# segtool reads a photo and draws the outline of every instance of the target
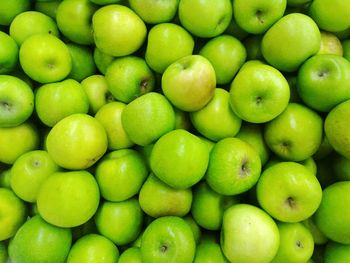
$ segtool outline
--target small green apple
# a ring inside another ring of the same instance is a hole
[[[326,245],[324,253],[324,262],[327,263],[341,263],[350,261],[350,245],[346,245],[334,242],[330,242]]]
[[[114,61],[115,57],[110,55],[108,55],[99,50],[96,46],[93,54],[95,63],[99,71],[104,75],[106,72],[109,65]]]
[[[34,5],[34,9],[37,11],[47,15],[48,16],[55,20],[56,20],[56,17],[57,9],[62,0],[53,0],[49,1],[36,1]]]
[[[317,54],[332,54],[336,55],[343,56],[343,49],[342,44],[338,37],[334,34],[329,32],[323,31],[321,31],[321,44],[320,49]]]
[[[12,21],[17,15],[30,9],[31,4],[31,0],[13,0],[9,1],[1,1],[0,6],[0,25],[4,25],[6,26],[10,25]]]
[[[193,218],[191,214],[189,214],[182,218],[186,221],[190,227],[193,233],[193,234],[196,244],[198,244],[202,236],[202,232],[201,228],[198,224]]]
[[[120,256],[118,262],[119,263],[142,263],[141,252],[139,247],[130,247],[124,251]]]
[[[19,49],[14,39],[9,35],[4,32],[0,31],[0,74],[7,74],[13,71],[15,68],[17,64],[18,60]]]
[[[197,244],[195,257],[193,263],[209,263],[213,262],[218,263],[229,263],[228,259],[225,257],[221,249],[220,244],[214,241],[208,240],[203,240],[198,245]]]

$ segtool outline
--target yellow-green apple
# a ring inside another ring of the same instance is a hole
[[[329,242],[326,246],[324,252],[324,262],[327,263],[339,263],[346,262],[350,261],[350,245],[346,245],[334,242]]]
[[[7,74],[13,71],[17,65],[18,59],[19,49],[14,39],[9,35],[2,31],[0,31],[0,74]]]
[[[119,263],[142,263],[141,252],[139,247],[130,247],[124,251],[120,256],[118,262]]]
[[[321,44],[320,49],[317,54],[332,54],[336,55],[343,56],[343,49],[342,44],[338,37],[334,34],[329,32],[323,31],[321,31]]]
[[[96,47],[95,47],[93,55],[94,57],[94,61],[99,71],[104,75],[106,72],[109,65],[114,61],[115,57],[104,53],[101,51]]]
[[[12,21],[17,15],[30,9],[31,5],[31,1],[29,0],[13,0],[11,1],[1,1],[0,6],[0,25],[4,25],[6,26],[10,25]]]
[[[34,5],[34,9],[37,11],[47,15],[48,16],[55,20],[56,20],[56,17],[57,9],[62,0],[52,0],[48,1],[35,1]]]

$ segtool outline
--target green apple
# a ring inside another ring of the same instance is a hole
[[[25,122],[17,126],[6,128],[0,128],[0,162],[7,164],[13,164],[18,157],[27,152],[38,149],[39,145],[39,134],[37,128],[30,122]]]
[[[165,183],[176,189],[185,189],[194,185],[202,179],[208,167],[209,153],[205,144],[201,140],[201,139],[189,132],[181,129],[177,129],[164,135],[155,143],[151,153],[150,160],[151,169],[156,176]]]
[[[142,209],[145,213],[155,218],[163,216],[177,216],[181,217],[187,215],[191,209],[192,201],[192,192],[191,188],[187,189],[175,189],[167,185],[160,180],[151,173],[142,186],[139,193],[139,202]]]
[[[175,125],[175,114],[172,106],[168,100],[161,94],[154,92],[150,92],[137,98],[131,102],[124,108],[121,116],[122,124],[129,138],[135,143],[142,146],[145,146],[152,143],[164,134],[174,129]]]
[[[246,262],[253,263],[269,263],[273,259],[277,252],[280,240],[279,233],[276,223],[273,220],[269,215],[259,208],[248,204],[238,204],[232,206],[225,211],[223,218],[223,223],[221,231],[221,247],[224,254],[229,261],[233,263],[242,263]]]
[[[334,242],[329,242],[325,248],[324,255],[324,262],[327,263],[341,263],[350,261],[350,245],[346,245]]]
[[[26,121],[32,114],[34,107],[34,95],[33,91],[24,81],[19,78],[9,75],[0,75],[0,128],[9,127],[14,127],[19,125]]]
[[[179,2],[180,0],[161,1],[155,0],[129,0],[129,4],[132,9],[140,16],[143,21],[149,24],[157,24],[171,21],[175,16],[178,9]],[[181,44],[180,42],[176,44]]]
[[[337,152],[346,158],[350,159],[350,135],[348,127],[348,123],[349,119],[348,117],[350,114],[350,99],[339,104],[332,109],[328,114],[325,120],[324,129],[325,129],[325,133],[327,137],[330,144],[335,150]]]
[[[84,236],[77,240],[71,248],[66,261],[68,263],[82,263],[80,262],[89,263],[114,263],[118,261],[119,253],[118,248],[114,245],[112,241],[103,236],[96,234],[89,234]]]
[[[263,35],[250,35],[244,39],[243,43],[246,50],[247,56],[247,60],[263,60],[263,57],[261,49],[261,44]]]
[[[68,43],[67,46],[69,50],[72,60],[72,68],[70,73],[67,77],[67,78],[71,78],[76,80],[80,82],[84,79],[92,75],[96,72],[96,68],[94,60],[92,51],[88,47],[76,44],[70,43]]]
[[[4,242],[0,242],[0,263],[4,263],[8,262],[8,254],[7,247]]]
[[[320,160],[325,158],[330,155],[333,151],[333,149],[328,140],[325,134],[324,133],[322,142],[317,151],[313,156],[314,159],[316,160]]]
[[[58,27],[65,37],[74,42],[78,44],[87,45],[93,44],[94,40],[92,26],[92,18],[94,14],[98,7],[88,0],[63,0],[59,5],[56,12],[56,19]]]
[[[18,262],[35,263],[44,262],[57,263],[64,262],[69,252],[72,240],[71,230],[67,228],[62,228],[54,226],[44,221],[39,215],[33,217],[23,224],[16,234],[14,238],[10,240],[9,249],[8,247],[10,262]]]
[[[9,1],[1,1],[0,6],[0,25],[4,25],[6,26],[10,25],[12,21],[17,15],[30,9],[31,4],[31,0],[13,0]]]
[[[211,188],[218,193],[225,195],[236,195],[247,191],[255,185],[259,178],[261,170],[261,161],[258,152],[249,144],[237,138],[225,138],[216,143],[211,152],[210,155],[209,163],[206,175],[206,181]]]
[[[186,56],[192,55],[194,47],[194,41],[192,37],[185,29],[178,25],[171,23],[164,23],[153,26],[148,35],[145,57],[147,63],[152,69],[158,73],[163,73],[168,66],[179,59]],[[157,1],[161,3],[167,3],[164,1]]]
[[[196,247],[194,238],[190,227],[182,218],[173,216],[166,216],[154,220],[150,225],[148,225],[142,237],[141,249],[142,263],[161,263],[166,262],[187,263],[193,261],[195,254]]]
[[[0,74],[7,74],[13,71],[17,65],[18,59],[19,50],[17,45],[14,39],[9,35],[4,32],[0,31]]]
[[[321,29],[332,32],[337,32],[348,29],[350,26],[350,22],[348,19],[350,15],[350,6],[348,0],[313,0],[309,8],[309,13],[312,18],[318,25]]]
[[[204,180],[196,185],[193,189],[193,200],[191,209],[191,213],[196,223],[201,227],[208,230],[219,230],[221,227],[223,215],[224,211],[233,204],[238,203],[238,198],[235,196],[225,196],[218,193],[211,189]]]
[[[27,11],[17,15],[11,23],[9,29],[10,36],[14,39],[19,47],[23,43],[25,39],[35,34],[51,34],[54,36],[59,37],[59,31],[55,22],[52,18],[40,12],[36,11]]]
[[[246,122],[243,122],[239,131],[236,135],[235,137],[244,141],[251,145],[258,153],[261,161],[261,164],[264,165],[267,161],[268,160],[270,155],[270,151],[264,140],[263,135],[263,126],[259,124],[255,124]]]
[[[26,207],[24,202],[19,198],[9,189],[4,188],[0,188],[0,212],[1,216],[0,221],[0,241],[6,240],[6,239],[10,238],[15,235],[20,226],[25,222],[26,218]]]
[[[124,103],[117,101],[113,102],[110,102],[102,106],[96,113],[95,117],[102,125],[105,129],[107,134],[108,142],[108,150],[115,150],[132,147],[134,144],[130,139],[126,133],[122,124],[121,117],[122,113],[126,106]]]
[[[37,11],[47,15],[48,16],[55,20],[56,20],[56,17],[57,9],[62,0],[52,0],[48,1],[36,1],[34,5],[34,9]]]
[[[249,34],[238,25],[233,16],[228,26],[224,32],[224,34],[232,35],[234,37],[242,41],[244,39],[247,37],[248,37]]]
[[[93,54],[95,63],[99,71],[104,75],[106,72],[109,65],[114,61],[115,57],[110,55],[108,55],[99,50],[96,46]]]
[[[183,111],[196,111],[204,107],[213,97],[216,85],[215,71],[209,60],[199,55],[190,55],[180,59],[171,64],[165,71],[162,76],[162,89],[164,94],[174,106]]]
[[[321,44],[320,49],[317,54],[332,54],[336,55],[343,56],[343,49],[342,44],[338,37],[334,34],[329,32],[323,31],[321,31]]]
[[[192,126],[189,113],[178,109],[174,107],[175,119],[175,129],[179,129],[190,130]]]
[[[148,174],[148,170],[145,162],[140,153],[132,149],[121,149],[123,150],[114,151],[109,153],[101,160],[99,162],[96,167],[95,176],[101,192],[101,196],[106,200],[111,201],[124,201],[136,195],[140,190],[143,183],[146,179]]]
[[[188,224],[190,227],[193,233],[193,234],[196,244],[198,244],[201,239],[202,235],[202,231],[200,226],[198,224],[193,218],[191,214],[189,214],[182,218],[188,223]]]
[[[47,137],[47,151],[56,163],[63,168],[76,170],[85,169],[91,166],[101,158],[107,150],[108,144],[108,139],[104,127],[94,118],[86,114],[81,114],[73,114],[59,121],[50,131]]]
[[[45,221],[60,227],[74,227],[85,223],[94,215],[99,205],[100,195],[98,185],[93,175],[86,171],[68,171],[66,172],[57,172],[50,175],[42,184],[37,195],[37,204],[39,213]]]
[[[181,25],[194,35],[200,37],[209,38],[217,36],[224,32],[228,26],[231,20],[232,16],[232,5],[230,0],[218,0],[214,1],[208,0],[181,0],[179,4],[178,12],[179,18]]]
[[[290,91],[288,83],[284,76],[276,69],[271,66],[254,61],[250,61],[243,66],[234,79],[230,87],[230,99],[231,107],[237,116],[248,122],[259,123],[268,122],[283,112],[283,111],[287,106],[290,96]]]
[[[41,150],[37,150],[28,152],[22,155],[16,160],[11,169],[11,177],[10,181],[11,187],[15,194],[23,200],[29,202],[36,202],[38,192],[42,183],[46,180],[46,178],[55,172],[59,171],[59,168],[46,151]]]
[[[229,263],[228,259],[225,257],[221,249],[220,244],[214,241],[208,240],[203,240],[198,245],[197,244],[195,257],[193,263],[213,263],[211,262],[220,263]]]
[[[155,86],[155,78],[153,73],[147,64],[145,60],[139,57],[133,56],[125,56],[127,57],[118,58],[113,61],[108,67],[106,71],[105,76],[108,85],[108,89],[115,99],[125,103],[128,103],[140,96],[153,90]]]
[[[336,105],[350,98],[350,62],[346,59],[338,55],[326,54],[322,55],[316,55],[306,61],[299,69],[297,80],[297,89],[299,95],[306,105],[316,110],[324,112],[328,112]]]
[[[3,188],[7,188],[12,190],[11,187],[10,183],[11,177],[11,170],[9,167],[8,169],[2,170],[0,173],[0,187]]]
[[[28,37],[22,44],[19,53],[19,58],[20,64],[26,74],[35,81],[42,83],[46,83],[59,81],[67,77],[71,70],[72,64],[72,60],[68,48],[64,42],[58,38],[50,34],[39,34]]]
[[[216,88],[213,98],[201,109],[190,113],[191,122],[197,131],[207,138],[211,140],[216,141],[229,137],[233,137],[239,132],[241,125],[241,120],[232,110],[230,106],[230,96],[229,92],[225,90],[220,88]]]
[[[332,176],[341,181],[349,181],[350,179],[350,160],[339,154],[335,154],[332,159],[331,166],[332,164],[332,170],[334,174]]]
[[[343,57],[347,59],[349,62],[350,60],[350,39],[347,39],[341,42],[343,50]]]
[[[281,162],[264,170],[257,184],[257,198],[261,207],[277,220],[284,222],[299,222],[306,219],[315,213],[321,202],[322,194],[322,189],[317,179],[313,173],[303,165],[293,162]]]
[[[350,214],[348,211],[348,207],[350,203],[350,199],[348,195],[348,191],[350,191],[350,182],[345,181],[332,184],[324,189],[323,192],[322,201],[320,206],[316,212],[314,218],[316,224],[323,234],[327,237],[333,241],[343,244],[350,245]]]
[[[226,84],[230,83],[240,68],[244,63],[246,59],[246,50],[242,43],[236,38],[232,36],[228,35],[221,35],[210,40],[203,46],[199,52],[199,54],[208,59],[212,65],[215,71],[217,83],[220,84]]]
[[[274,24],[265,34],[262,40],[262,52],[265,59],[274,67],[280,70],[290,72],[296,71],[301,64],[309,57],[317,53],[320,49],[321,35],[316,23],[309,17],[300,13],[293,13],[283,17]]]
[[[108,202],[106,201],[101,204],[95,216],[95,220],[97,228],[99,233],[108,238],[112,241],[117,245],[125,245],[133,241],[137,238],[140,233],[142,225],[143,219],[143,213],[138,202],[136,198],[132,198],[121,202]]]
[[[141,252],[139,247],[130,247],[124,251],[120,256],[118,262],[119,263],[142,263]]]
[[[302,161],[297,162],[299,163],[306,167],[308,169],[316,176],[317,172],[317,165],[315,161],[312,157],[310,157]],[[284,161],[280,159],[275,156],[273,156],[273,157],[269,159],[269,161],[265,164],[264,169],[266,169],[272,166],[281,162],[283,162]]]
[[[255,34],[261,34],[268,30],[272,25],[282,17],[285,11],[287,4],[287,0],[233,0],[233,13],[235,20],[239,26],[247,32]]]
[[[270,149],[281,159],[293,161],[302,161],[312,156],[318,150],[323,138],[323,119],[314,111],[301,104],[293,103],[289,103],[285,111],[274,119],[265,125],[264,134],[265,141]]]
[[[312,235],[315,245],[322,245],[327,243],[328,242],[328,238],[322,233],[315,223],[314,218],[315,217],[310,217],[302,222],[309,230]]]
[[[270,263],[284,263],[307,262],[311,257],[313,253],[314,247],[314,243],[313,238],[309,230],[301,223],[278,223],[277,225],[279,230],[280,238],[280,243],[279,248],[276,255]]]
[[[118,5],[108,5],[99,9],[94,13],[92,21],[94,36],[94,40],[97,48],[101,50],[102,52],[112,56],[123,56],[131,54],[138,50],[141,46],[146,38],[147,32],[146,26],[139,16],[126,6]]]
[[[56,124],[61,120],[70,115],[79,113],[83,114],[88,113],[89,107],[89,102],[86,94],[81,84],[73,79],[65,79],[64,81],[46,84],[43,85],[36,90],[35,99],[35,106],[36,112],[40,120],[47,126],[52,127]]]

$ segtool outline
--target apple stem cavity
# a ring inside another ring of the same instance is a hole
[[[303,245],[301,241],[299,240],[296,241],[296,246],[299,248],[303,248]]]
[[[291,208],[292,208],[296,207],[296,203],[294,199],[295,198],[289,197],[288,197],[286,201],[286,204]]]

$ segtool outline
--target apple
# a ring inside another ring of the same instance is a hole
[[[64,262],[69,252],[72,241],[72,236],[70,228],[61,228],[50,224],[44,221],[41,217],[37,215],[25,222],[17,232],[14,238],[10,240],[8,249],[10,262],[25,262],[29,263],[48,262]]]
[[[267,30],[277,21],[282,17],[285,11],[287,4],[287,0],[248,0],[233,0],[233,12],[235,20],[239,26],[247,32],[255,34],[262,34]]]
[[[349,62],[350,60],[350,39],[347,39],[341,42],[343,50],[343,57],[347,59]]]
[[[313,173],[308,169],[302,165],[294,162],[281,162],[264,170],[257,184],[257,198],[261,207],[277,220],[290,223],[299,222],[306,219],[315,213],[321,202],[322,194],[322,189],[319,182]]]
[[[50,34],[37,34],[29,37],[22,43],[19,53],[19,58],[20,64],[26,74],[35,81],[42,83],[47,83],[59,81],[67,77],[71,70],[72,62],[68,47],[66,45],[62,40]]]
[[[67,263],[78,263],[82,262],[97,263],[114,263],[118,261],[119,253],[118,248],[114,245],[112,241],[103,236],[96,234],[87,234],[77,240],[71,248],[69,252],[68,256],[66,260]]]
[[[174,107],[175,119],[175,129],[183,129],[188,131],[192,128],[192,124],[190,118],[189,113],[178,109]]]
[[[261,44],[263,35],[250,35],[244,39],[243,43],[245,47],[247,55],[247,60],[264,60],[261,49]]]
[[[142,237],[141,246],[141,255],[143,263],[153,263],[168,262],[185,263],[193,261],[195,254],[196,247],[194,238],[190,227],[182,218],[173,216],[165,216],[154,220],[150,225],[148,225]]]
[[[232,5],[230,0],[219,0],[215,1],[207,0],[181,0],[179,4],[178,11],[178,15],[182,26],[194,35],[200,37],[205,38],[209,38],[217,36],[224,32],[228,26],[231,20],[232,16]]]
[[[32,115],[34,108],[34,95],[33,91],[24,81],[19,78],[9,75],[0,75],[0,128],[10,127],[14,127],[19,125],[23,123]]]
[[[31,4],[31,0],[13,0],[9,1],[1,1],[0,6],[0,25],[4,25],[6,26],[10,25],[12,21],[17,15],[30,9]]]
[[[47,15],[48,16],[55,20],[56,20],[56,17],[57,9],[62,0],[52,0],[48,1],[36,1],[34,5],[34,9],[37,11]]]
[[[312,157],[310,157],[302,161],[297,162],[300,164],[301,164],[311,171],[316,177],[317,173],[317,165],[315,161]],[[280,159],[275,156],[272,156],[272,158],[270,158],[268,162],[264,165],[264,169],[266,169],[272,166],[281,162],[283,162],[284,161]]]
[[[95,215],[95,220],[98,232],[102,235],[108,238],[116,244],[121,246],[130,243],[136,239],[140,233],[143,221],[143,213],[138,202],[136,198],[132,198],[127,200],[119,202],[113,202],[103,201]]]
[[[124,251],[120,256],[118,262],[119,263],[142,263],[141,254],[140,248],[138,247],[130,247]]]
[[[213,97],[208,104],[198,111],[190,112],[191,121],[196,130],[207,138],[216,141],[220,140],[227,137],[233,137],[239,132],[241,125],[241,120],[232,110],[230,106],[230,96],[229,92],[225,90],[220,88],[216,88]]]
[[[234,79],[230,87],[230,103],[231,107],[237,116],[248,122],[257,123],[261,123],[268,122],[282,113],[287,106],[290,96],[289,84],[281,72],[271,66],[261,63],[258,61],[249,61],[243,66]]]
[[[168,66],[179,59],[186,56],[192,55],[194,47],[194,41],[192,37],[185,29],[178,25],[171,23],[163,23],[154,26],[148,33],[147,44],[145,55],[145,59],[147,63],[152,69],[158,73],[163,73]]]
[[[198,246],[199,241],[200,242],[202,235],[202,230],[200,226],[198,224],[193,218],[191,214],[190,213],[183,217],[183,218],[187,223],[190,227],[192,231],[195,241],[195,242]]]
[[[94,35],[94,39],[96,47],[108,55],[115,56],[125,56],[133,53],[139,49],[145,40],[147,34],[147,30],[145,25],[141,18],[128,7],[120,5],[113,4],[102,7],[95,12],[92,19],[92,24]]]
[[[25,39],[35,34],[51,34],[54,36],[59,37],[59,31],[55,22],[52,18],[40,12],[36,11],[27,11],[17,15],[11,23],[9,29],[10,36],[14,39],[19,47],[23,43]]]
[[[214,241],[210,240],[203,240],[198,245],[197,244],[195,257],[193,263],[208,263],[212,262],[219,263],[229,263],[228,259],[225,257],[221,249],[220,244]]]
[[[175,189],[167,185],[160,180],[151,173],[142,186],[139,192],[139,201],[141,208],[144,212],[152,217],[157,218],[163,216],[177,216],[181,217],[184,216],[190,212],[192,203],[192,189]]]
[[[337,263],[346,262],[350,260],[350,246],[334,242],[330,242],[326,245],[324,253],[324,262],[327,263]]]
[[[105,76],[108,85],[108,89],[115,99],[125,103],[128,103],[140,96],[153,90],[155,86],[155,78],[153,73],[149,67],[144,59],[134,56],[125,56],[127,57],[118,58],[113,61],[108,67],[106,71]]]
[[[11,187],[10,183],[11,177],[11,169],[9,168],[10,169],[6,169],[0,172],[0,188],[7,188],[11,190],[12,190]]]
[[[308,58],[318,52],[320,48],[321,38],[320,32],[315,22],[309,17],[300,13],[292,13],[283,17],[274,24],[264,35],[262,41],[262,54],[269,64],[278,69],[283,71],[290,72],[296,71],[301,64]]]
[[[201,55],[191,55],[182,58],[169,65],[162,76],[162,90],[164,94],[174,106],[183,111],[196,111],[202,108],[211,100],[214,95],[216,84],[215,70],[209,61]]]
[[[87,45],[93,44],[94,40],[92,26],[92,17],[99,6],[94,5],[91,1],[87,0],[63,0],[59,5],[56,12],[56,17],[57,25],[62,34],[70,40],[78,44]]]
[[[323,31],[321,31],[321,45],[320,49],[317,54],[332,54],[336,55],[343,56],[343,49],[342,44],[338,37],[334,34],[329,32]]]
[[[238,204],[232,206],[225,211],[223,218],[223,223],[221,231],[221,247],[224,254],[229,261],[233,263],[241,263],[245,262],[254,263],[269,263],[277,253],[280,241],[279,232],[276,224],[269,215],[259,208],[248,204]]]
[[[114,61],[115,57],[104,53],[97,48],[95,47],[93,55],[95,64],[99,71],[101,72],[104,76],[106,72],[109,65]]]
[[[331,166],[332,164],[332,169],[335,178],[341,181],[349,181],[350,179],[350,169],[349,171],[350,165],[350,160],[339,154],[334,154],[333,158],[332,156],[332,161]]]
[[[189,132],[181,129],[177,129],[167,133],[164,135],[155,143],[151,152],[150,161],[151,170],[163,182],[176,189],[185,189],[194,185],[203,178],[207,169],[209,160],[209,152],[205,144],[201,140],[201,139]]]
[[[313,216],[312,216],[302,222],[309,230],[312,235],[313,239],[315,245],[323,245],[327,243],[328,242],[328,238],[323,234],[317,226],[316,227],[315,221]]]
[[[224,34],[232,35],[234,37],[240,40],[241,41],[247,37],[249,36],[248,32],[247,32],[240,27],[237,23],[234,18],[234,16],[232,16],[232,18],[228,26],[224,32]]]
[[[61,120],[68,116],[79,113],[84,114],[88,113],[89,107],[89,102],[86,94],[81,84],[73,79],[65,79],[64,81],[46,84],[43,85],[36,90],[35,99],[35,106],[36,112],[40,120],[47,126],[52,127],[56,124]]]
[[[15,194],[23,200],[29,202],[36,202],[38,192],[42,184],[46,179],[50,175],[59,170],[59,168],[46,151],[41,150],[37,150],[28,152],[22,155],[16,160],[11,169],[11,176],[10,181],[11,187]]]
[[[8,262],[8,253],[7,248],[4,242],[0,242],[0,263],[4,263]]]
[[[9,35],[4,32],[0,31],[0,74],[7,74],[13,71],[17,65],[18,59],[19,50],[17,45],[14,39]]]

